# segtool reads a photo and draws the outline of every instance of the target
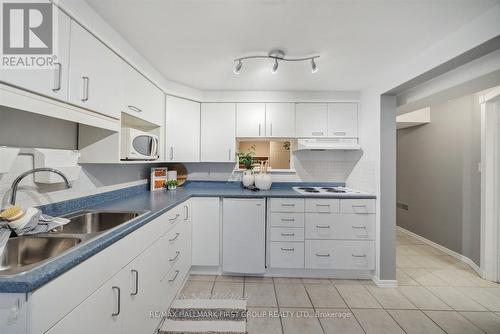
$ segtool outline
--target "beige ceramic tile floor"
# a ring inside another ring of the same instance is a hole
[[[458,334],[481,333],[500,334],[500,285],[482,279],[469,267],[434,248],[406,235],[397,233],[397,270],[398,288],[378,288],[370,281],[358,280],[298,279],[191,275],[180,297],[240,298],[244,296],[247,300],[250,313],[247,326],[248,334],[291,334],[295,333],[320,334],[340,333],[345,334],[386,334],[390,333],[425,334],[439,333]]]

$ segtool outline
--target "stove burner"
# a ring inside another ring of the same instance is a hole
[[[345,192],[347,191],[338,189],[330,188],[323,188],[326,192],[335,193],[347,193]]]

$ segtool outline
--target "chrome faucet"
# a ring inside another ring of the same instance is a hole
[[[22,179],[31,174],[38,172],[52,172],[57,174],[61,176],[63,179],[65,183],[67,188],[71,188],[71,185],[68,180],[66,176],[60,171],[56,169],[50,168],[34,168],[23,173],[16,178],[13,182],[11,188],[11,196],[10,203],[11,205],[15,205],[16,198],[18,186]]]

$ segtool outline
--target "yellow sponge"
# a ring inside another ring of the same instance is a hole
[[[23,209],[19,206],[12,206],[8,208],[7,208],[1,212],[0,213],[0,219],[4,220],[13,221],[18,219],[22,217],[24,213]]]

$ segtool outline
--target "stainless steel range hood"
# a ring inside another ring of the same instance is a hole
[[[305,150],[357,150],[361,149],[357,138],[307,138],[303,139],[297,139],[297,145],[294,151]]]

